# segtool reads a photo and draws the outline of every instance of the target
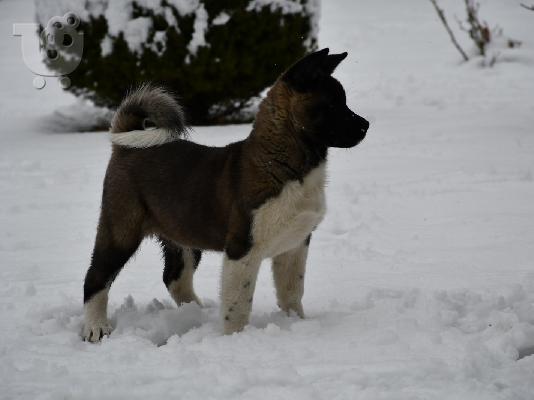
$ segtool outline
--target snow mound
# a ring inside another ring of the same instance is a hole
[[[72,132],[93,132],[95,131],[108,130],[113,113],[114,112],[108,109],[94,106],[90,102],[77,100],[75,103],[68,106],[58,107],[52,114],[41,118],[36,122],[43,131],[63,133]]]
[[[374,289],[351,304],[333,302],[322,310],[312,310],[306,321],[278,312],[253,314],[251,323],[242,334],[223,336],[220,331],[217,303],[207,301],[205,309],[190,303],[176,309],[169,300],[154,300],[138,306],[130,295],[119,305],[110,305],[114,332],[99,345],[81,343],[79,334],[82,322],[81,305],[71,300],[62,305],[42,305],[40,289],[25,290],[23,294],[32,305],[16,326],[10,329],[13,339],[0,345],[3,362],[0,367],[4,393],[10,399],[24,392],[31,395],[34,385],[53,385],[53,396],[95,398],[105,391],[108,396],[129,392],[132,398],[141,398],[148,389],[153,397],[161,397],[170,390],[188,394],[188,398],[300,398],[326,398],[335,393],[338,399],[353,399],[356,394],[363,399],[384,398],[437,398],[526,399],[534,390],[534,382],[530,375],[534,370],[534,278],[528,284],[512,286],[503,292],[459,290],[428,292],[418,290]],[[85,369],[97,368],[100,384],[96,386],[83,378]],[[55,385],[67,379],[72,385]],[[29,381],[34,383],[30,387],[23,385]]]

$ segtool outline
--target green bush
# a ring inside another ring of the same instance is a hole
[[[180,97],[191,123],[196,124],[210,124],[242,121],[251,117],[242,111],[250,107],[252,99],[272,83],[281,72],[296,59],[316,48],[316,24],[318,0],[127,0],[123,1],[99,0],[36,0],[38,22],[44,27],[50,17],[72,11],[81,18],[80,28],[84,34],[84,53],[80,65],[69,76],[72,85],[67,89],[77,95],[92,100],[96,105],[114,108],[132,86],[147,81],[164,85],[172,90]]]

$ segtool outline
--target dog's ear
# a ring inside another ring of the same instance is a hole
[[[347,56],[347,52],[329,55],[329,49],[325,48],[316,52],[309,54],[298,61],[285,72],[282,78],[294,88],[300,91],[304,91],[312,89],[320,80],[332,74],[336,68]]]
[[[325,60],[323,66],[323,70],[326,74],[331,75],[340,63],[346,58],[348,54],[347,52],[342,52],[344,53],[328,55]]]
[[[325,74],[324,66],[327,61],[329,49],[325,48],[305,56],[294,64],[283,74],[282,79],[290,84],[290,86],[300,91],[305,91],[311,89]]]

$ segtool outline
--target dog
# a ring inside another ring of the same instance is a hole
[[[302,301],[306,260],[312,232],[322,220],[326,212],[325,195],[326,162],[329,147],[351,148],[364,140],[370,123],[349,109],[342,85],[331,75],[348,53],[330,54],[327,48],[308,55],[296,62],[279,77],[261,103],[250,134],[246,139],[223,147],[210,147],[197,144],[185,139],[188,130],[181,105],[161,87],[143,85],[125,98],[112,119],[110,131],[112,153],[104,180],[101,210],[93,253],[84,284],[84,325],[82,333],[84,340],[95,343],[112,330],[107,318],[108,292],[113,281],[145,237],[156,236],[161,244],[164,260],[163,281],[176,304],[200,302],[193,288],[192,280],[203,249],[224,252],[221,292],[221,318],[225,335],[241,331],[248,323],[259,266],[263,259],[271,258],[278,305],[283,311],[304,317]]]

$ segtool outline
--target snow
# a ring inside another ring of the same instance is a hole
[[[319,42],[334,52],[350,51],[335,74],[346,87],[349,106],[372,122],[367,139],[354,150],[332,150],[329,157],[328,214],[312,238],[304,298],[305,320],[277,312],[268,264],[260,272],[250,326],[241,334],[222,336],[218,310],[221,256],[206,253],[195,278],[196,291],[206,306],[174,306],[161,281],[162,263],[157,246],[148,240],[112,286],[109,311],[115,331],[98,346],[80,341],[82,318],[82,285],[94,238],[103,178],[110,147],[106,133],[52,133],[48,127],[51,115],[77,113],[77,101],[51,77],[43,90],[34,90],[31,73],[22,63],[20,39],[11,36],[13,22],[32,22],[34,11],[28,1],[0,0],[0,140],[0,280],[0,399],[186,398],[191,399],[341,399],[532,400],[534,391],[534,156],[534,38],[532,34],[532,13],[511,2],[484,0],[480,5],[489,24],[498,23],[509,36],[523,41],[522,48],[504,51],[494,68],[480,68],[478,59],[463,65],[429,4],[421,0],[322,1]],[[251,126],[197,127],[191,138],[202,143],[221,145],[248,135]],[[452,0],[441,2],[450,14],[454,12]],[[460,31],[457,37],[468,46]]]
[[[208,27],[208,15],[205,9],[203,4],[199,4],[201,5],[195,10],[195,20],[193,26],[194,31],[193,32],[192,38],[187,47],[190,54],[195,55],[199,47],[206,46],[205,35],[207,31]]]
[[[212,24],[215,25],[223,25],[227,23],[230,19],[230,15],[227,13],[223,11],[222,11],[213,19]]]
[[[94,131],[98,129],[105,129],[109,126],[109,122],[113,116],[113,112],[106,108],[96,107],[89,101],[80,99],[73,103],[65,106],[60,106],[49,115],[42,117],[39,122],[41,129],[47,132],[85,132]]]
[[[301,13],[303,10],[303,5],[299,1],[291,0],[252,0],[247,6],[247,11],[252,11],[250,10],[259,11],[265,7],[269,7],[271,11],[280,10],[284,14],[292,14]]]
[[[109,25],[109,31],[112,36],[117,36],[121,33],[123,33],[129,48],[133,52],[142,52],[142,47],[146,42],[153,24],[151,17],[140,17],[130,20],[128,15],[126,15],[126,20],[124,25],[114,24],[114,21],[120,21],[124,16],[124,10],[115,10],[119,13],[110,13],[106,12]],[[115,19],[116,15],[121,13],[121,17]],[[108,16],[109,14],[113,14],[113,17]],[[111,28],[113,27],[121,27],[119,28]]]
[[[91,17],[103,16],[107,20],[108,32],[101,44],[102,56],[110,55],[111,49],[111,39],[118,37],[122,34],[130,50],[135,53],[141,54],[153,25],[152,19],[148,17],[142,17],[132,18],[134,2],[141,7],[152,9],[156,15],[163,15],[168,23],[178,31],[180,29],[176,25],[176,20],[170,8],[166,5],[162,5],[161,0],[129,0],[125,1],[93,0],[88,1],[82,0],[35,0],[37,21],[44,26],[51,17],[57,15],[63,15],[68,11],[72,11],[83,20],[87,20]],[[182,16],[195,13],[194,31],[192,40],[188,45],[191,54],[195,55],[199,46],[205,45],[204,35],[207,28],[207,21],[208,17],[203,5],[197,0],[174,0],[169,2]],[[150,47],[160,53],[156,48],[156,43],[163,43],[163,49],[166,43],[161,33],[157,32],[155,43]]]
[[[159,55],[163,54],[166,48],[166,45],[167,35],[165,31],[158,31],[154,33],[154,35],[153,42],[150,47],[155,53]]]
[[[172,0],[164,4],[159,0],[131,0],[121,1],[99,0],[35,0],[36,21],[45,27],[50,18],[57,15],[61,16],[68,12],[73,12],[83,20],[87,20],[91,17],[103,16],[107,21],[108,33],[101,41],[101,53],[103,57],[108,56],[112,50],[112,40],[122,35],[131,52],[141,55],[146,46],[158,54],[162,54],[166,47],[166,35],[165,31],[155,32],[155,40],[147,46],[148,35],[153,28],[153,20],[148,17],[140,17],[132,18],[135,3],[140,7],[153,10],[156,15],[163,16],[169,25],[179,33],[180,29],[169,5],[175,8],[178,13],[183,16],[194,14],[193,35],[187,46],[189,53],[186,59],[188,63],[190,58],[196,55],[198,48],[208,45],[205,36],[209,29],[209,16],[203,4],[198,0]],[[273,10],[280,10],[285,14],[290,14],[306,12],[313,17],[311,34],[306,44],[309,48],[311,41],[317,37],[319,10],[319,0],[311,0],[304,6],[297,1],[291,0],[251,0],[247,6],[247,11],[258,11],[267,5]],[[223,25],[230,19],[230,15],[223,11],[213,19],[212,25]]]
[[[283,14],[305,14],[311,16],[311,30],[304,43],[308,49],[312,49],[313,41],[317,39],[319,30],[319,24],[321,4],[320,0],[306,0],[305,4],[298,0],[251,0],[245,9],[248,11],[253,11],[258,12],[265,7],[269,7],[272,12],[279,11]]]
[[[108,56],[112,53],[113,47],[113,42],[112,38],[108,35],[106,35],[102,41],[101,44],[101,53],[102,57],[104,57]]]
[[[167,2],[174,7],[178,12],[182,16],[191,14],[197,10],[200,5],[200,4],[199,0],[171,0]]]
[[[37,18],[37,22],[43,26],[47,25],[48,20],[55,16],[62,16],[69,11],[77,15],[80,19],[85,20],[89,19],[90,16],[97,16],[102,14],[105,9],[105,2],[87,2],[84,0],[37,0],[35,3],[35,17]],[[33,22],[33,19],[24,22]],[[90,5],[89,9],[86,5]]]
[[[311,16],[311,30],[305,42],[305,44],[308,48],[312,48],[313,41],[319,37],[319,23],[321,15],[321,0],[308,0],[304,6],[305,12]]]

